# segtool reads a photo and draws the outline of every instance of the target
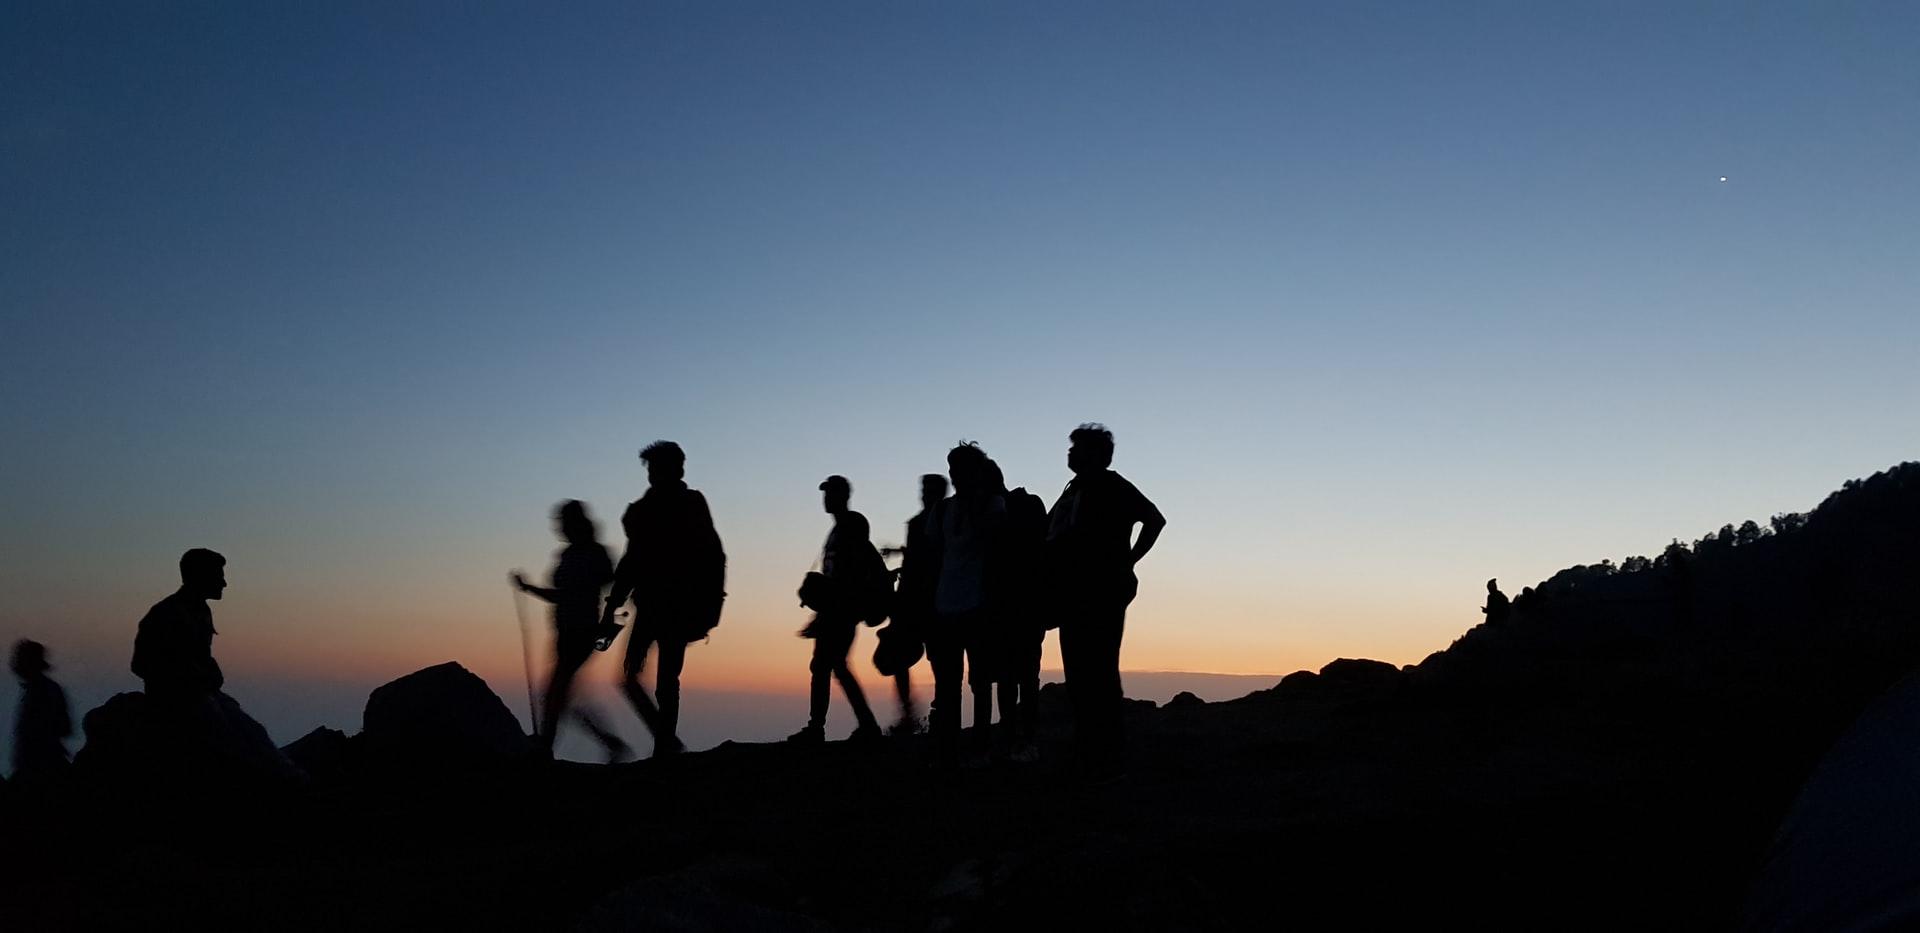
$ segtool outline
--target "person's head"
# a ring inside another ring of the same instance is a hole
[[[582,501],[569,499],[563,502],[556,508],[554,515],[560,537],[569,543],[592,543],[596,538],[596,529]]]
[[[46,649],[40,642],[22,638],[13,646],[10,664],[12,672],[23,680],[39,676],[51,668],[46,659]]]
[[[823,493],[823,507],[827,513],[837,515],[848,510],[851,496],[851,484],[845,477],[838,475],[831,475],[818,486]]]
[[[924,509],[932,509],[936,507],[945,499],[948,489],[948,481],[945,475],[934,473],[922,475],[920,482],[920,500]]]
[[[665,440],[657,440],[640,451],[639,456],[646,465],[650,484],[670,483],[682,480],[685,474],[685,453],[677,443]]]
[[[1497,592],[1497,578],[1493,579],[1489,579],[1486,584],[1486,587],[1489,592]]]
[[[982,488],[985,482],[984,464],[988,457],[976,442],[963,441],[949,451],[947,460],[954,490],[957,494],[970,495]]]
[[[183,590],[191,597],[210,600],[220,600],[227,583],[225,576],[226,559],[219,553],[203,548],[193,548],[182,554],[179,564]]]
[[[1008,492],[1003,473],[995,460],[986,457],[982,465],[982,484],[984,491],[1004,495]]]
[[[1112,432],[1100,423],[1084,423],[1070,433],[1070,446],[1068,454],[1068,467],[1076,474],[1101,471],[1111,466],[1114,450],[1114,440]]]

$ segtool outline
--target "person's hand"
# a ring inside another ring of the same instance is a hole
[[[520,571],[510,571],[510,580],[516,588],[524,592],[529,589],[529,585]]]

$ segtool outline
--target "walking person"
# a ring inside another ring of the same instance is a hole
[[[65,774],[71,762],[64,742],[74,733],[70,710],[64,690],[46,674],[51,669],[44,644],[23,638],[13,646],[9,666],[20,682],[20,695],[13,736],[11,780],[18,787],[56,784]]]
[[[787,740],[798,743],[822,743],[833,681],[837,680],[858,722],[850,740],[878,739],[882,732],[847,661],[861,621],[877,622],[875,606],[883,604],[887,569],[871,542],[868,519],[850,508],[851,484],[844,476],[832,475],[820,484],[824,509],[835,520],[823,546],[820,572],[810,575],[801,592],[803,603],[815,610],[815,618],[801,633],[814,641],[810,669],[809,718],[807,724]]]
[[[932,620],[934,595],[938,580],[939,550],[935,541],[937,513],[948,492],[948,480],[943,474],[925,474],[919,479],[922,510],[907,522],[905,547],[883,551],[883,555],[896,552],[903,556],[889,625],[878,633],[884,647],[876,652],[876,665],[886,674],[891,666],[900,708],[900,719],[888,731],[890,735],[914,734],[922,729],[917,707],[912,695],[911,669],[924,650],[927,629]]]
[[[612,631],[615,613],[631,599],[635,610],[624,659],[622,688],[636,712],[653,736],[655,756],[673,755],[685,749],[677,733],[680,708],[680,680],[689,643],[703,639],[718,624],[725,597],[726,558],[705,497],[685,483],[685,453],[677,443],[659,440],[639,452],[650,479],[648,491],[625,510],[621,522],[629,543],[615,571],[601,620],[602,631]],[[650,651],[656,656],[654,696],[649,698],[641,682]]]
[[[552,605],[555,661],[542,706],[537,738],[548,757],[552,754],[558,726],[567,711],[605,747],[609,761],[619,760],[631,751],[625,742],[601,725],[585,709],[571,708],[572,688],[579,670],[593,654],[599,634],[595,627],[604,590],[613,580],[613,567],[606,549],[597,539],[597,529],[580,500],[566,500],[554,512],[558,535],[567,543],[558,556],[547,587],[532,585],[518,571],[511,576],[518,589]]]
[[[1118,778],[1124,774],[1123,697],[1119,663],[1126,609],[1139,588],[1134,566],[1151,550],[1167,522],[1160,512],[1136,487],[1110,468],[1114,452],[1113,434],[1103,425],[1088,422],[1071,432],[1067,466],[1075,475],[1049,512],[1046,548],[1054,603],[1059,613],[1063,667],[1073,713],[1075,750],[1083,776],[1096,781]]]

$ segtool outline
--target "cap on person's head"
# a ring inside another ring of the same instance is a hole
[[[42,672],[51,669],[46,659],[46,649],[41,643],[28,639],[20,639],[13,647],[10,662],[11,669],[17,674],[23,675]]]
[[[823,491],[834,489],[839,489],[851,493],[851,483],[843,476],[836,474],[828,477],[820,484],[818,488]]]

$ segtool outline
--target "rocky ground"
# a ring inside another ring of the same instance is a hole
[[[1384,926],[1715,929],[1735,924],[1773,831],[1812,759],[1746,754],[1770,741],[1766,723],[1729,730],[1727,717],[1653,696],[1516,703],[1433,694],[1414,675],[1372,662],[1342,662],[1232,703],[1133,704],[1131,773],[1110,786],[1083,786],[1065,765],[1065,701],[1056,688],[1044,700],[1044,760],[943,773],[929,769],[921,740],[815,747],[734,744],[669,760],[613,766],[492,762],[436,770],[350,769],[322,777],[292,799],[68,798],[31,807],[10,806],[5,904],[25,929],[132,927],[214,928],[753,929],[1316,929]]]

